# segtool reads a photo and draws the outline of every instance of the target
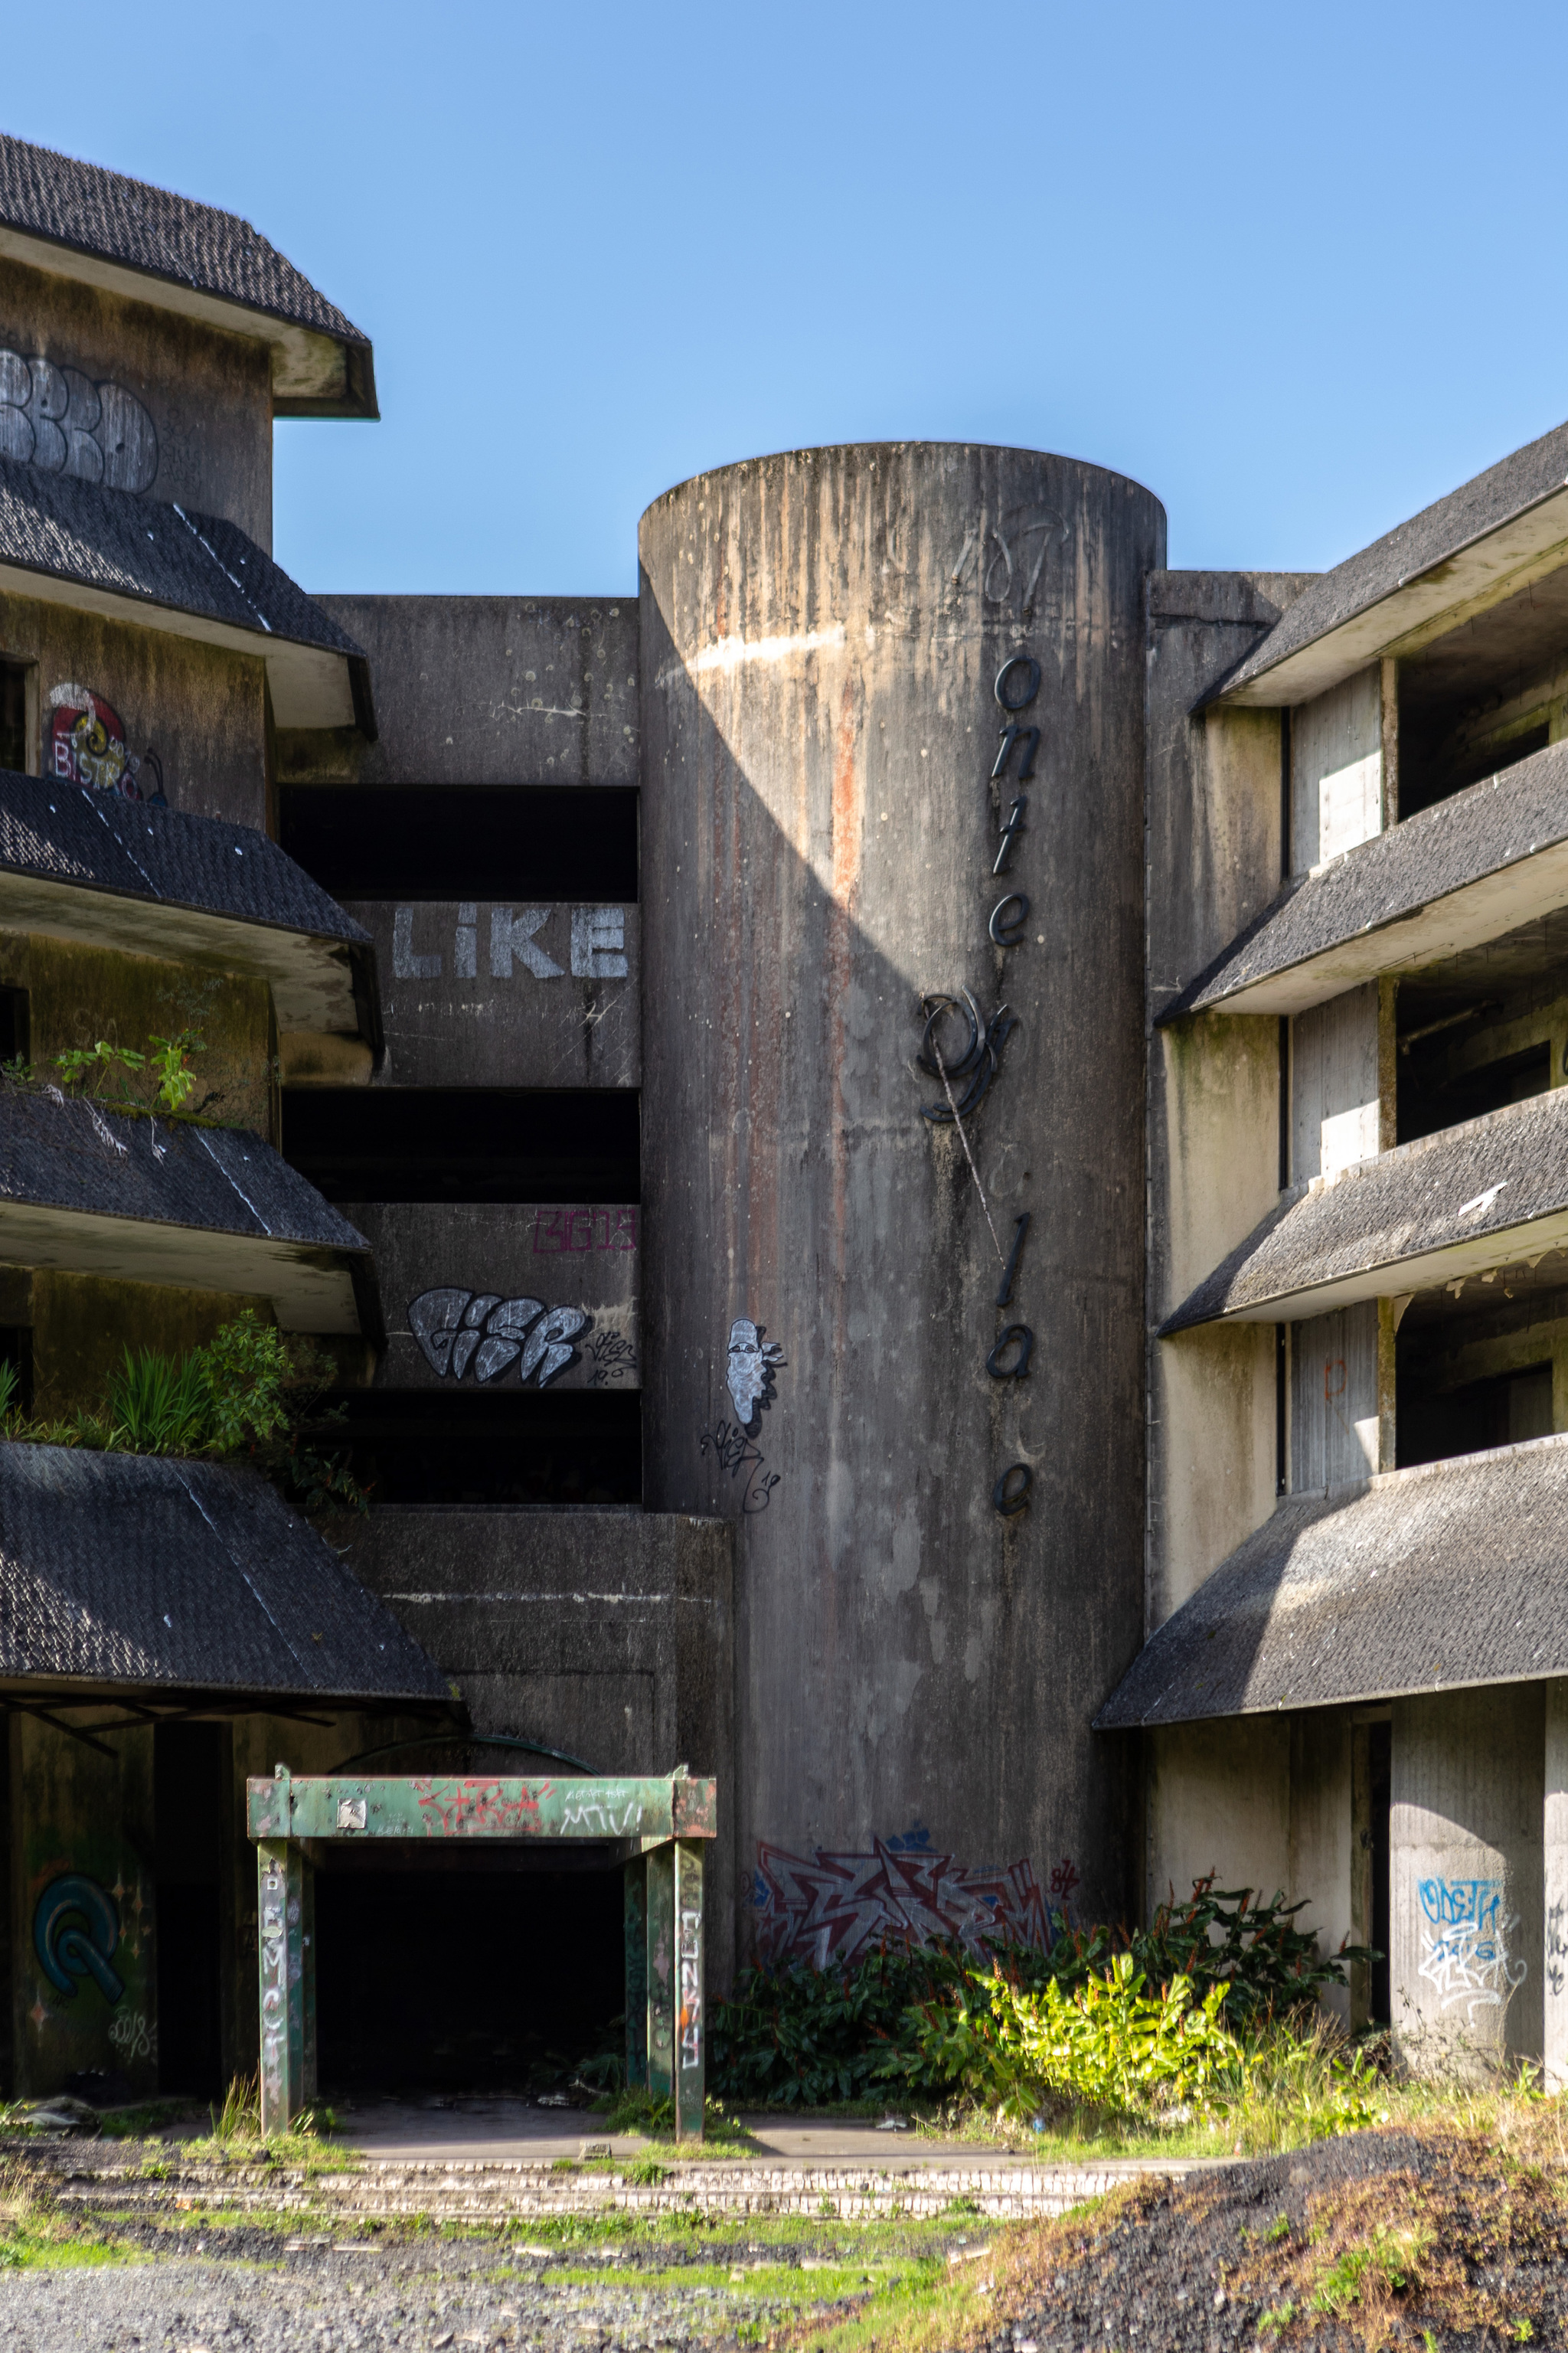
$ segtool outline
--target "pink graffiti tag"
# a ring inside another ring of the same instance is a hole
[[[541,1208],[536,1212],[532,1248],[535,1254],[584,1253],[593,1251],[632,1251],[637,1248],[637,1207],[584,1208]]]
[[[413,1782],[424,1832],[430,1836],[497,1835],[524,1835],[540,1813],[540,1799],[551,1793],[550,1782],[542,1782],[512,1800],[501,1800],[500,1780],[474,1778],[455,1782],[416,1778]]]
[[[759,1842],[756,1883],[757,1948],[763,1959],[805,1958],[819,1968],[850,1959],[882,1944],[916,1944],[956,1939],[976,1951],[984,1937],[1044,1947],[1051,1939],[1045,1899],[1026,1857],[1006,1867],[967,1867],[930,1850],[900,1851],[877,1838],[870,1852],[836,1853],[816,1850],[809,1859]]]

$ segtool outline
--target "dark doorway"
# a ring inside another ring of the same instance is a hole
[[[1390,1931],[1391,1787],[1391,1723],[1374,1722],[1368,1728],[1368,1747],[1372,1880],[1372,1929],[1370,1942],[1380,1957],[1371,1966],[1369,1994],[1372,2023],[1385,2025],[1391,2021]]]
[[[581,2062],[618,2041],[625,2001],[621,1873],[618,1868],[554,1872],[504,1866],[510,1859],[499,1856],[494,1869],[321,1869],[316,1882],[319,2068],[323,2094],[410,2090],[533,2093],[565,2088]]]
[[[157,1870],[157,1952],[160,2089],[210,2096],[221,2090],[220,1976],[221,1939],[219,1899],[226,1726],[214,1724],[159,1724],[154,1730],[154,1794]]]

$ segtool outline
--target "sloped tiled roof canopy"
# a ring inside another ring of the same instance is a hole
[[[1161,1022],[1202,1010],[1268,1016],[1299,1012],[1378,976],[1405,974],[1479,944],[1568,904],[1568,743],[1554,744],[1406,819],[1305,876],[1291,881],[1255,923],[1161,1012]]]
[[[1379,1476],[1355,1487],[1289,1498],[1152,1637],[1097,1718],[1096,1729],[1125,1729],[1557,1676],[1568,1672],[1568,1434]]]
[[[360,1035],[378,1053],[382,1037],[374,958],[370,936],[276,844],[253,828],[123,800],[112,794],[0,770],[0,925],[267,978],[272,988],[280,1029]]]
[[[252,1132],[116,1113],[89,1103],[8,1087],[0,1095],[0,1258],[11,1263],[268,1297],[286,1329],[384,1336],[370,1248],[363,1236],[266,1143]]]
[[[236,524],[113,489],[0,459],[0,588],[237,650],[266,660],[275,714],[280,726],[321,728],[356,725],[372,741],[376,733],[367,661],[354,642]]]
[[[0,1689],[13,1678],[61,1689],[371,1702],[449,1703],[447,1688],[433,1662],[276,1489],[251,1471],[236,1466],[0,1440]]]
[[[1558,1248],[1568,1240],[1568,1089],[1561,1087],[1358,1163],[1336,1177],[1294,1187],[1160,1328],[1162,1337],[1214,1321],[1285,1321],[1324,1314],[1361,1300],[1405,1294]]]
[[[1337,566],[1310,586],[1234,670],[1201,701],[1262,706],[1294,705],[1317,695],[1383,656],[1405,656],[1568,560],[1568,424],[1521,448]]]
[[[372,417],[377,415],[371,346],[367,338],[251,225],[238,216],[97,165],[0,134],[0,253],[272,343],[275,413],[281,415],[329,415]]]

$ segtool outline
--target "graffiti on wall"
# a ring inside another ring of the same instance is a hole
[[[1003,1868],[965,1866],[935,1849],[920,1825],[904,1837],[874,1838],[869,1852],[831,1852],[818,1849],[806,1858],[759,1841],[753,1885],[757,1950],[763,1961],[805,1960],[818,1968],[849,1961],[881,1946],[957,1940],[978,1954],[984,1939],[1045,1947],[1052,1941],[1051,1909],[1026,1858]],[[1052,1873],[1059,1915],[1079,1875],[1069,1862]]]
[[[766,1326],[743,1318],[732,1322],[729,1339],[726,1381],[740,1429],[754,1436],[762,1412],[770,1409],[776,1396],[775,1370],[786,1364],[781,1345],[764,1341]]]
[[[742,1514],[748,1516],[766,1510],[780,1482],[780,1473],[766,1471],[765,1459],[743,1428],[721,1419],[711,1430],[704,1430],[700,1436],[700,1452],[705,1457],[711,1454],[720,1471],[728,1474],[732,1482],[742,1482]]]
[[[591,1387],[616,1386],[634,1380],[638,1370],[636,1347],[616,1327],[595,1331],[586,1346],[591,1366],[587,1383]]]
[[[409,1302],[406,1312],[408,1328],[438,1377],[460,1381],[470,1373],[477,1384],[491,1383],[517,1366],[520,1381],[525,1384],[535,1376],[542,1389],[580,1358],[574,1344],[592,1320],[588,1312],[579,1307],[548,1308],[545,1302],[443,1286],[426,1291]]]
[[[518,965],[540,981],[563,977],[567,968],[540,938],[560,915],[569,919],[569,942],[552,942],[567,955],[572,976],[581,979],[626,979],[628,976],[625,911],[621,906],[564,908],[550,904],[520,909],[496,905],[489,910],[488,967],[490,978],[510,980]],[[442,951],[415,946],[415,923],[426,911],[410,904],[395,908],[393,930],[393,972],[397,980],[435,980],[443,975],[444,955]],[[458,904],[452,953],[452,976],[460,979],[478,978],[479,925],[478,902]]]
[[[71,681],[52,686],[47,699],[49,715],[44,773],[59,782],[115,793],[129,800],[167,807],[162,759],[150,744],[140,755],[128,752],[128,732],[112,706],[96,691]]]
[[[62,1997],[75,1999],[82,1980],[90,1978],[111,2006],[121,2000],[126,1986],[111,1964],[121,1941],[121,1918],[115,1898],[97,1881],[85,1873],[62,1873],[43,1888],[34,1910],[33,1944],[47,1979]]]
[[[1434,1988],[1443,2011],[1465,2004],[1472,2027],[1479,2011],[1500,2009],[1527,1975],[1527,1962],[1510,1957],[1508,1936],[1518,1926],[1519,1915],[1504,1913],[1504,1884],[1500,1879],[1434,1879],[1418,1882],[1417,1894],[1422,1916],[1419,1974]]]
[[[93,381],[79,370],[0,347],[0,457],[46,471],[140,494],[150,487],[156,474],[159,452],[153,423],[145,407],[124,387],[110,380]]]
[[[535,1212],[532,1246],[534,1254],[574,1254],[635,1251],[638,1246],[637,1210],[634,1205],[612,1208],[542,1208]]]

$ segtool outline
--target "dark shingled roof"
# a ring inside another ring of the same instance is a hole
[[[77,1684],[357,1700],[447,1701],[450,1694],[433,1662],[277,1490],[251,1471],[229,1465],[29,1444],[0,1440],[0,1678],[45,1677]]]
[[[1568,1434],[1383,1475],[1354,1486],[1287,1499],[1152,1637],[1095,1721],[1096,1729],[1127,1728],[1556,1676],[1568,1672]]]
[[[1527,511],[1568,484],[1568,424],[1564,424],[1513,453],[1320,577],[1289,607],[1276,626],[1205,701],[1233,693]]]
[[[201,616],[248,632],[316,647],[363,662],[355,642],[236,525],[132,494],[0,459],[0,565],[7,565],[168,609]]]
[[[155,1117],[126,1116],[48,1090],[37,1093],[7,1087],[0,1096],[0,1200],[248,1237],[358,1254],[368,1252],[366,1240],[267,1143],[249,1130],[207,1128]]]
[[[1508,1106],[1362,1162],[1335,1177],[1292,1187],[1254,1230],[1163,1324],[1161,1335],[1247,1311],[1266,1319],[1270,1306],[1289,1303],[1293,1316],[1321,1312],[1309,1293],[1373,1274],[1354,1295],[1416,1289],[1443,1276],[1430,1265],[1417,1272],[1415,1262],[1462,1245],[1478,1266],[1501,1262],[1510,1252],[1500,1238],[1568,1211],[1568,1086]],[[1535,1244],[1542,1250],[1557,1244],[1553,1234]]]
[[[0,133],[0,225],[348,343],[363,344],[368,340],[247,222],[236,216],[99,166]]]
[[[1375,931],[1399,924],[1438,900],[1568,839],[1568,741],[1548,747],[1426,809],[1329,862],[1321,871],[1289,881],[1270,906],[1161,1013],[1162,1022],[1223,1004],[1237,993]],[[1398,936],[1388,941],[1386,965],[1401,959]]]
[[[0,770],[0,869],[114,894],[203,911],[237,920],[355,944],[368,943],[370,936],[267,835],[224,821],[127,801],[113,794]]]

